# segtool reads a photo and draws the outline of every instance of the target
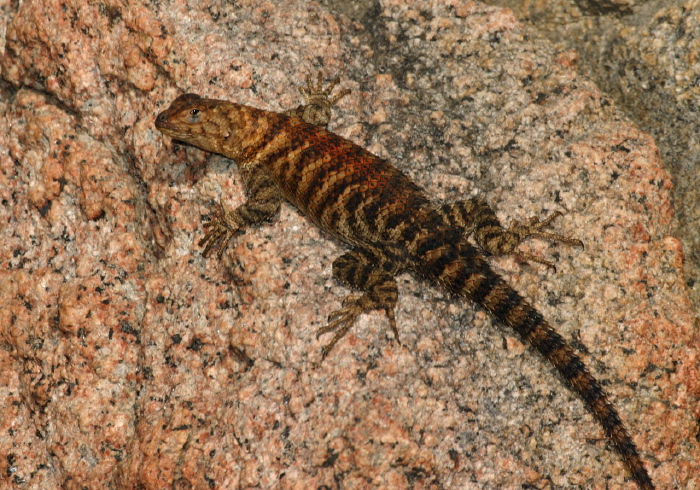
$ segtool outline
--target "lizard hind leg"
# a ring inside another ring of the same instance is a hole
[[[479,247],[489,254],[497,256],[512,255],[521,260],[540,263],[556,271],[554,264],[547,260],[529,253],[519,251],[518,246],[527,238],[538,238],[583,247],[583,242],[577,239],[554,233],[543,231],[553,220],[562,215],[561,211],[554,212],[541,222],[536,216],[524,222],[513,220],[508,228],[503,227],[492,208],[484,201],[478,198],[468,200],[445,204],[438,208],[438,212],[447,224],[461,229],[465,235],[472,234]]]
[[[322,350],[322,355],[324,359],[337,343],[347,333],[361,313],[377,309],[384,309],[395,337],[399,342],[398,331],[395,316],[395,308],[398,297],[398,289],[394,277],[397,271],[394,261],[384,255],[367,250],[355,249],[337,258],[333,264],[333,276],[338,280],[361,291],[357,293],[351,293],[344,299],[342,307],[329,315],[329,324],[317,331],[317,338],[329,332],[335,333],[332,339]]]

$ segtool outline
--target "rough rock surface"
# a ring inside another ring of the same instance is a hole
[[[316,332],[348,291],[331,279],[331,262],[343,250],[287,205],[278,222],[239,236],[223,261],[201,257],[202,224],[221,196],[230,207],[244,200],[234,163],[163,139],[153,126],[154,116],[184,90],[281,111],[300,102],[296,87],[317,70],[340,75],[353,93],[341,102],[332,129],[396,163],[440,201],[479,195],[491,202],[505,221],[564,210],[556,229],[585,240],[584,251],[533,240],[526,249],[556,260],[557,274],[504,257],[493,264],[579,348],[614,398],[659,488],[698,488],[699,339],[682,274],[683,247],[672,234],[671,184],[652,139],[622,116],[608,97],[577,72],[575,51],[558,51],[523,27],[510,11],[467,1],[384,1],[358,24],[302,1],[107,2],[28,1],[1,6],[0,159],[0,261],[0,488],[484,488],[631,488],[619,457],[608,449],[601,429],[545,363],[483,312],[407,275],[401,277],[398,316],[402,344],[394,342],[382,312],[365,315],[322,365]]]
[[[682,240],[685,256],[684,275],[695,310],[700,311],[700,176],[700,64],[700,0],[490,0],[486,2],[514,9],[520,19],[529,22],[551,40],[577,50],[581,59],[580,68],[597,83],[602,90],[609,94],[642,129],[651,133],[658,145],[664,165],[672,176],[674,183],[673,199],[677,215],[673,233]]]

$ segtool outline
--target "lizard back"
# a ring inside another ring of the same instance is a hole
[[[406,235],[411,224],[420,223],[431,203],[420,188],[402,172],[387,161],[338,135],[286,115],[274,113],[261,113],[259,117],[269,118],[275,128],[255,152],[257,159],[277,184],[283,196],[322,229],[349,244],[368,247],[399,246],[406,243]]]

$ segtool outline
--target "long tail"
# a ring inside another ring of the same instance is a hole
[[[436,247],[427,246],[421,251],[423,265],[431,278],[453,293],[473,300],[515,331],[542,354],[559,372],[570,386],[583,400],[588,408],[601,424],[609,438],[624,461],[637,485],[643,490],[654,490],[654,485],[646,470],[635,445],[622,422],[617,411],[600,385],[565,339],[548,324],[541,314],[494,272],[480,253],[470,244],[463,242],[456,246],[445,246],[443,242],[434,242]]]

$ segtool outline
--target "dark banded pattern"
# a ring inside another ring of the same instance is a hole
[[[554,366],[568,384],[581,398],[592,413],[601,424],[612,443],[623,459],[639,487],[646,490],[654,488],[635,445],[611,402],[600,384],[591,374],[583,362],[562,336],[554,330],[538,312],[483,261],[474,247],[464,241],[456,245],[445,244],[442,248],[430,249],[424,263],[425,270],[430,271],[431,278],[452,292],[475,301],[516,332]]]
[[[240,229],[278,215],[281,197],[288,200],[322,229],[355,248],[334,261],[333,277],[360,291],[347,296],[340,309],[330,315],[328,325],[318,331],[318,335],[333,332],[333,337],[323,350],[324,358],[363,312],[384,308],[397,341],[398,333],[394,311],[398,297],[398,289],[394,277],[403,270],[411,270],[431,280],[456,295],[473,300],[515,331],[550,361],[599,421],[641,489],[652,490],[654,486],[628,433],[606,394],[568,343],[543,319],[542,315],[491,269],[484,256],[509,254],[553,266],[543,259],[518,252],[517,247],[526,237],[538,237],[580,246],[580,241],[542,231],[559,213],[554,213],[542,222],[534,218],[525,223],[513,222],[507,230],[502,227],[495,214],[483,200],[475,199],[435,207],[415,184],[391,164],[321,127],[327,124],[331,106],[342,94],[330,97],[332,86],[324,90],[320,86],[314,87],[310,81],[304,94],[308,103],[283,115],[228,102],[202,98],[192,94],[183,95],[155,119],[157,128],[168,136],[234,159],[239,167],[250,199],[236,210],[225,210],[207,225],[209,231],[201,242],[207,254],[218,247],[221,256],[232,236]],[[465,237],[472,234],[482,251],[469,244]]]

